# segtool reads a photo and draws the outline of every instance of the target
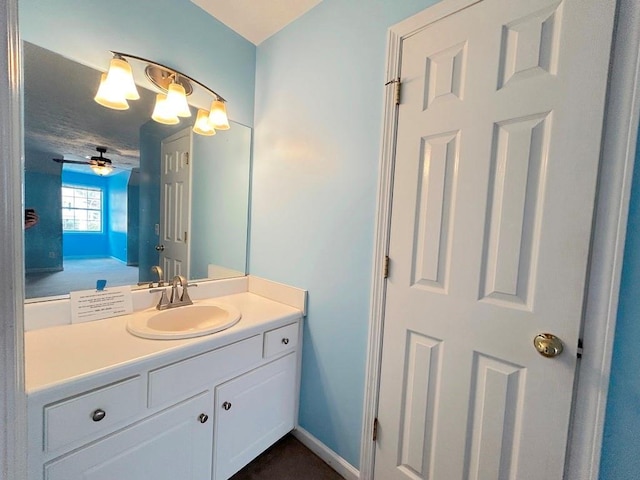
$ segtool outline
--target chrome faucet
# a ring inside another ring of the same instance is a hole
[[[186,305],[190,305],[193,303],[189,296],[187,287],[189,286],[187,280],[184,276],[180,275],[175,275],[172,280],[172,288],[170,302],[170,308],[180,306]],[[181,296],[178,299],[178,282],[182,288]]]
[[[156,265],[151,267],[151,271],[152,273],[156,273],[158,277],[158,287],[160,287],[164,286],[163,270],[160,266]]]
[[[151,273],[153,273],[157,274],[158,278],[157,287],[163,287],[165,284],[163,276],[163,269],[159,266],[155,265],[151,267]],[[148,285],[148,288],[154,288],[154,284],[153,280],[150,281],[138,282],[137,285],[140,286],[144,285]]]
[[[171,285],[171,295],[168,299],[165,286],[150,289],[149,292],[161,292],[161,296],[155,309],[161,310],[194,304],[188,293],[188,287],[197,287],[197,284],[189,284],[186,278],[181,275],[175,275],[172,280]],[[178,295],[178,286],[182,289],[180,295]]]

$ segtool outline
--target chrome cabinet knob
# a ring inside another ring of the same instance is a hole
[[[230,410],[230,409],[232,405],[230,402],[226,402],[226,401],[222,404],[222,408],[227,411]]]
[[[92,413],[91,417],[94,422],[98,422],[102,420],[106,417],[106,412],[101,409],[97,409]]]
[[[547,333],[543,333],[535,336],[533,343],[537,351],[542,355],[546,357],[551,358],[555,357],[562,353],[563,349],[563,344],[561,340],[553,334]]]
[[[207,414],[203,413],[199,415],[198,420],[199,422],[203,424],[207,422],[209,417],[208,416]]]
[[[282,344],[287,345],[288,345],[289,341],[289,339],[287,338],[283,338],[282,340]]]

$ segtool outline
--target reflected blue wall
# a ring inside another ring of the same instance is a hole
[[[209,137],[194,135],[193,143],[192,202],[191,274],[191,278],[208,278],[208,264],[216,265],[238,272],[239,276],[246,272],[248,221],[248,209],[251,148],[251,129],[235,123],[230,130],[218,132],[215,136]]]
[[[140,178],[140,173],[139,169],[132,169],[128,184],[127,225],[127,258],[126,263],[130,266],[137,266],[139,262],[139,249],[140,205],[140,190],[139,186]]]
[[[61,156],[56,153],[25,150],[25,208],[33,208],[39,217],[38,223],[25,231],[25,269],[27,273],[50,272],[63,270],[62,233],[61,204],[61,177],[62,165],[50,160]]]
[[[109,250],[109,256],[117,259],[125,263],[127,262],[127,246],[128,224],[128,186],[130,171],[115,171],[107,177],[107,191],[109,211],[107,231]]]

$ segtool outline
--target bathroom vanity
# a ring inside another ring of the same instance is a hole
[[[229,329],[207,336],[177,340],[155,340],[139,338],[127,332],[128,316],[35,330],[26,333],[26,374],[28,401],[29,480],[165,480],[226,480],[296,425],[302,312],[298,309],[246,291],[215,299],[240,309],[242,319]]]

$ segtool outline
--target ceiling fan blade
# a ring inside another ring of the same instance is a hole
[[[57,158],[53,158],[52,160],[58,163],[63,163],[82,164],[90,164],[90,162],[80,161],[70,160]]]

